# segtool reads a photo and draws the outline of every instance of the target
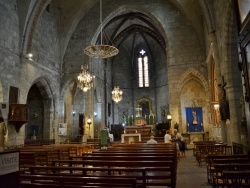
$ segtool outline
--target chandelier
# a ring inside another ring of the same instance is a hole
[[[81,67],[82,71],[79,75],[78,78],[78,82],[77,86],[82,90],[85,92],[89,90],[93,87],[93,75],[92,77],[88,70],[88,68],[86,68],[82,65]]]
[[[119,86],[115,86],[113,91],[112,92],[112,98],[115,102],[119,103],[118,102],[122,100],[122,96],[123,92],[119,89]]]
[[[104,45],[102,39],[103,41],[103,35],[102,28],[103,30],[102,23],[102,0],[100,0],[100,25],[101,31],[100,29],[101,39],[101,44],[97,45],[91,45],[87,47],[84,49],[84,53],[89,56],[95,58],[108,58],[116,55],[120,52],[119,51],[116,47],[108,45]]]

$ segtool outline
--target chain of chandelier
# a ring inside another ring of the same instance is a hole
[[[100,29],[101,39],[101,44],[99,45],[91,45],[87,47],[84,49],[84,53],[90,57],[99,58],[108,58],[117,55],[119,51],[116,47],[108,45],[103,44],[102,41],[103,43],[102,37],[103,39],[102,28],[102,0],[100,0],[100,25],[101,31]],[[90,73],[88,69],[88,67],[81,66],[82,71],[77,78],[78,80],[77,86],[82,90],[85,92],[86,92],[92,88],[93,86],[93,77]],[[119,86],[115,86],[113,91],[112,92],[112,99],[117,103],[122,100],[122,96],[123,92],[120,90]]]

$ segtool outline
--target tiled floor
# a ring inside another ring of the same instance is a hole
[[[186,157],[181,157],[179,164],[178,162],[177,175],[177,183],[176,188],[209,188],[213,187],[209,185],[208,186],[207,181],[206,167],[204,164],[203,167],[199,167],[197,162],[196,161],[194,156],[193,155],[193,151],[191,150],[187,150],[186,153]],[[167,188],[165,187],[157,187],[151,186],[148,188]]]
[[[191,150],[187,150],[186,153],[186,157],[181,157],[181,159],[179,163],[178,162],[177,175],[177,184],[176,188],[209,188],[213,187],[209,185],[208,186],[207,181],[206,167],[204,164],[202,167],[198,166],[198,164],[196,161],[194,156],[193,155],[193,151]]]

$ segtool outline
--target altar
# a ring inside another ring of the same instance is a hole
[[[142,137],[150,137],[151,135],[151,131],[154,127],[154,125],[142,125],[144,126],[138,125],[135,125],[131,126],[125,126],[124,129],[125,132],[123,133],[130,134],[141,134]]]
[[[205,133],[203,132],[189,132],[182,134],[182,135],[185,140],[186,140],[187,144],[193,144],[193,142],[200,141],[204,141],[205,139]]]
[[[141,142],[141,134],[139,133],[135,134],[122,134],[121,137],[121,143],[130,143],[128,144],[135,142]]]

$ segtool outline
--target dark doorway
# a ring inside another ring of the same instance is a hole
[[[111,129],[110,133],[113,134],[114,140],[115,141],[120,141],[121,139],[121,134],[125,133],[124,132],[124,127],[120,124],[111,124]]]
[[[44,111],[44,105],[43,98],[41,94],[39,89],[35,83],[30,89],[28,95],[27,99],[27,103],[29,108],[29,121],[26,126],[26,132],[25,137],[26,139],[30,139],[32,136],[36,136],[36,139],[43,139],[43,129]]]

